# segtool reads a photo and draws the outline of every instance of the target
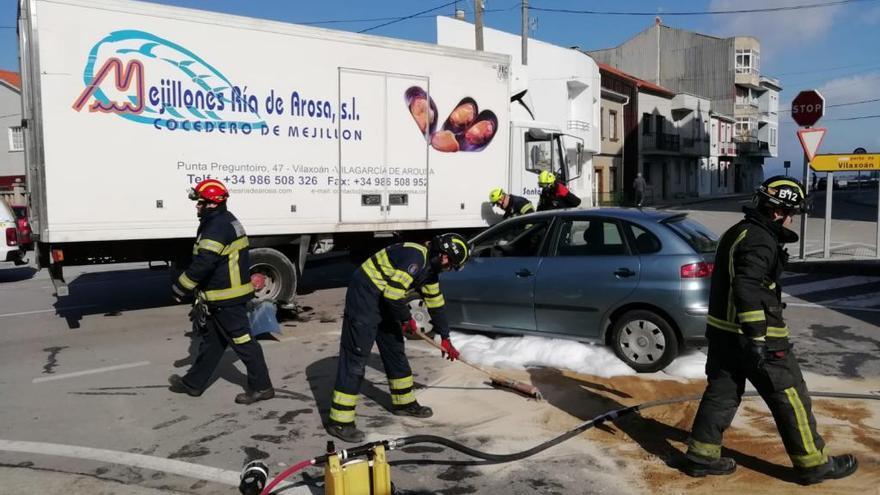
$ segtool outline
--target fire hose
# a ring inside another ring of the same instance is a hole
[[[427,443],[440,445],[477,459],[468,461],[450,460],[407,459],[389,462],[390,465],[414,464],[485,465],[498,464],[516,461],[530,457],[570,439],[589,429],[609,421],[614,421],[633,413],[661,406],[693,401],[701,399],[701,394],[651,401],[612,410],[596,416],[554,437],[526,450],[507,454],[496,454],[480,451],[444,437],[432,435],[417,435],[371,442],[355,447],[332,452],[296,463],[282,472],[266,485],[267,476],[262,478],[261,482],[255,485],[262,490],[246,492],[243,487],[246,472],[254,473],[253,467],[248,472],[248,465],[242,475],[242,494],[251,494],[270,495],[274,487],[297,472],[308,467],[325,465],[333,455],[342,460],[351,459],[367,454],[377,447],[381,447],[388,451],[414,445]],[[811,397],[826,398],[880,400],[880,395],[851,393],[827,392],[811,392]],[[758,397],[756,390],[743,393],[743,397]]]

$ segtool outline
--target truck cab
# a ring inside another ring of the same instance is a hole
[[[537,175],[546,170],[553,173],[566,184],[571,184],[581,177],[584,164],[584,139],[565,133],[562,129],[552,124],[530,121],[516,121],[511,123],[511,155],[510,172],[511,182],[509,190],[514,194],[525,197],[536,204],[540,195],[540,190],[537,184]],[[580,191],[574,188],[577,195],[581,195]]]

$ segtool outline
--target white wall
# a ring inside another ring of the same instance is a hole
[[[12,176],[25,175],[24,151],[10,151],[10,128],[21,126],[21,102],[20,93],[3,83],[0,83],[0,176]]]

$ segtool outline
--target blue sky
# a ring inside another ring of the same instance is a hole
[[[880,39],[880,1],[868,0],[832,7],[775,13],[689,16],[664,16],[663,12],[761,8],[771,6],[821,3],[829,0],[667,0],[663,1],[623,0],[529,0],[532,6],[542,8],[643,11],[658,13],[667,25],[720,36],[749,35],[757,37],[762,43],[761,69],[764,74],[779,78],[784,89],[781,98],[781,109],[789,109],[789,102],[800,90],[816,88],[822,91],[828,105],[880,99],[880,54],[875,51]],[[380,18],[404,16],[445,4],[449,0],[324,0],[319,2],[300,0],[150,0],[161,3],[296,23]],[[559,45],[594,49],[618,45],[653,22],[652,16],[607,16],[564,14],[532,11],[534,22],[531,37]],[[829,108],[820,124],[830,129],[820,152],[849,152],[860,146],[880,153],[880,119],[840,121],[836,119],[880,114],[880,102]],[[15,27],[17,1],[0,0],[0,68],[17,71],[17,43]],[[767,161],[767,175],[780,172],[783,160],[792,160],[792,170],[800,170],[802,153],[795,134],[797,127],[783,110],[780,116],[780,157]],[[484,0],[485,9],[484,22],[489,27],[510,32],[520,32],[520,0]],[[435,24],[432,17],[407,20],[374,30],[372,34],[429,42],[435,41]],[[356,31],[378,25],[384,21],[343,22],[323,25],[335,29]],[[468,21],[473,19],[473,0],[463,0],[458,3],[466,10]],[[455,7],[449,6],[431,14],[452,15]]]

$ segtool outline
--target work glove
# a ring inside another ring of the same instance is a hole
[[[460,354],[458,350],[454,347],[450,339],[446,338],[441,339],[442,356],[450,360],[450,361],[454,361],[459,358]]]
[[[416,322],[412,317],[407,321],[401,322],[401,328],[404,335],[417,336],[419,330],[418,326]]]
[[[745,347],[745,355],[746,363],[753,369],[758,370],[762,369],[765,362],[766,361],[767,351],[766,343],[763,341],[750,339],[750,340]]]

